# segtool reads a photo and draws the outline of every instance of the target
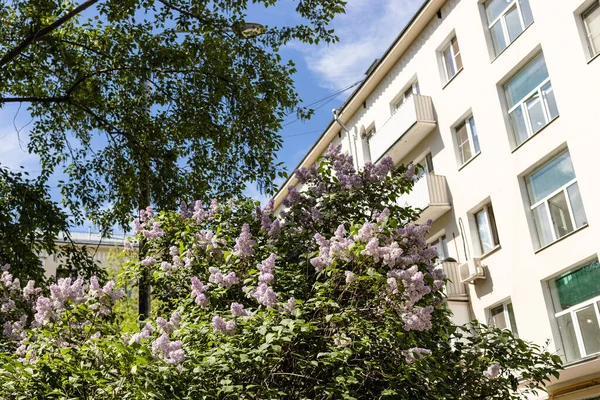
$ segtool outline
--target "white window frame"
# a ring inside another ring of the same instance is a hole
[[[393,113],[395,113],[402,105],[406,103],[406,101],[412,97],[412,96],[420,94],[420,89],[419,85],[418,80],[416,80],[410,84],[393,103]]]
[[[435,247],[438,248],[437,244],[439,243],[442,250],[446,254],[439,254],[438,252],[438,258],[436,261],[436,265],[437,265],[441,264],[444,260],[445,259],[449,257],[449,253],[447,236],[444,234],[442,234],[434,240],[429,244],[431,247]]]
[[[476,156],[481,152],[480,144],[478,139],[478,135],[474,136],[470,122],[472,119],[474,124],[476,128],[476,125],[472,114],[468,117],[461,121],[461,123],[455,126],[454,130],[454,134],[456,139],[458,155],[459,155],[460,166],[464,165]],[[464,126],[467,131],[467,141],[461,143],[459,142],[458,131]],[[464,160],[464,154],[462,150],[462,145],[468,142],[471,153],[471,158]],[[475,144],[475,138],[476,136],[479,149],[480,150],[476,151]]]
[[[600,0],[596,0],[581,13],[581,17],[586,37],[586,40],[589,51],[592,58],[600,54],[600,48],[596,49],[594,48],[594,44],[591,37],[592,33],[589,28],[588,22],[587,21],[587,17],[595,11],[600,9]]]
[[[575,178],[574,178],[559,188],[550,193],[542,199],[530,205],[530,209],[538,237],[541,248],[541,240],[537,225],[535,222],[535,217],[534,210],[539,206],[544,205],[551,229],[552,241],[542,246],[547,246],[559,239],[581,228],[577,226],[568,190],[573,184],[577,183],[577,177],[575,173]],[[549,200],[561,192],[564,192],[564,195],[567,201],[567,207],[573,228],[573,230],[565,235],[560,237],[557,237],[556,231],[550,209]],[[528,187],[528,181],[531,175],[543,167],[556,158],[569,151],[568,150],[558,154],[554,157],[541,165],[541,166],[525,176],[526,187]],[[531,203],[531,194],[528,189],[528,194]],[[587,222],[581,226],[587,226]]]
[[[486,254],[492,251],[497,248],[500,244],[499,235],[497,227],[495,218],[495,214],[491,203],[488,203],[473,212],[473,216],[476,229],[477,236],[480,250],[480,254]],[[477,214],[485,210],[489,226],[491,230],[490,235],[493,241],[493,245],[491,249],[486,251],[484,250],[483,243],[481,239],[480,227],[477,218]]]
[[[516,317],[514,314],[514,306],[512,304],[512,300],[508,300],[501,303],[488,308],[488,325],[492,327],[496,328],[494,323],[492,311],[502,307],[502,311],[507,325],[507,327],[502,329],[507,329],[511,331],[517,338],[518,336],[518,327],[516,326],[513,326],[508,308],[509,305],[512,305],[513,310],[513,316],[515,320],[515,325],[516,325]]]
[[[560,311],[554,312],[554,316],[557,326],[558,324],[558,319],[568,314],[570,315],[573,326],[578,349],[580,355],[580,359],[600,352],[588,353],[586,352],[585,345],[579,322],[577,318],[577,313],[586,308],[592,305],[594,309],[598,323],[598,329],[600,332],[600,295],[599,295]],[[553,288],[553,284],[560,276],[549,281],[548,282],[548,286],[551,296],[552,305],[555,311],[556,309],[557,299],[555,298],[556,292]],[[584,268],[595,261],[598,262],[597,258],[580,264],[576,267],[567,272],[568,273],[575,272],[582,268]],[[562,335],[561,336],[561,346],[565,346]]]
[[[412,179],[416,182],[424,176],[428,174],[434,174],[434,168],[433,164],[432,155],[429,150],[424,156],[420,158],[418,162],[414,162],[415,165],[424,166]]]
[[[461,71],[462,71],[463,67],[462,56],[461,57],[460,45],[458,44],[457,37],[453,36],[450,40],[446,46],[444,46],[440,53],[441,57],[445,80],[446,84],[448,82]],[[449,72],[447,63],[446,52],[450,51],[450,58],[454,72],[450,77]],[[453,45],[454,41],[457,44],[458,52],[454,54],[454,49]],[[462,67],[458,68],[456,59],[459,57],[461,61],[461,66]]]
[[[497,56],[505,50],[514,40],[511,41],[507,25],[505,18],[509,11],[516,7],[519,16],[519,20],[521,24],[521,33],[530,25],[525,25],[523,14],[519,0],[512,0],[496,18],[492,21],[488,21],[488,30],[491,35],[491,28],[500,20],[503,35],[506,45],[503,49],[494,49],[494,54]],[[494,0],[489,0],[484,2],[484,12],[486,7],[486,3]],[[487,21],[487,11],[485,14]],[[529,0],[524,0],[527,1],[529,4]],[[532,22],[533,24],[533,17]]]
[[[545,95],[543,94],[542,89],[547,83],[550,83],[550,88],[547,92],[553,92],[553,89],[549,75],[540,85],[526,95],[517,103],[508,110],[509,121],[512,113],[520,107],[524,118],[527,134],[527,138],[521,141],[518,136],[518,132],[515,131],[515,127],[511,125],[511,129],[515,138],[515,142],[517,146],[523,143],[534,135],[538,133],[541,129],[547,125],[553,120],[559,116],[558,109],[557,111],[557,116],[551,117],[548,102]],[[536,131],[534,131],[527,107],[528,102],[536,95],[541,103],[545,122],[543,126]],[[556,96],[554,96],[555,102],[556,100]]]

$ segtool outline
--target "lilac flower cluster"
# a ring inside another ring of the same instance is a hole
[[[346,285],[351,285],[357,280],[356,273],[355,275],[352,271],[348,271],[348,270],[344,272]]]
[[[130,345],[134,343],[141,344],[143,339],[144,340],[146,339],[153,333],[153,329],[150,323],[146,323],[143,329],[139,332],[135,334],[133,334],[129,342]]]
[[[209,286],[203,284],[196,276],[191,278],[191,295],[195,298],[195,302],[203,308],[207,307],[209,302],[208,298],[206,294]]]
[[[225,321],[219,316],[214,316],[212,320],[212,325],[215,332],[220,332],[228,336],[234,335],[236,330],[236,325],[235,320]]]
[[[160,223],[154,220],[154,213],[152,207],[148,206],[145,210],[140,210],[140,216],[134,220],[134,234],[142,233],[146,239],[154,239],[164,236],[164,231],[160,228]]]
[[[241,304],[236,302],[233,302],[230,307],[230,311],[231,311],[233,317],[242,317],[249,316],[251,315],[246,309],[245,311],[244,305]]]
[[[333,237],[329,240],[317,233],[314,237],[319,247],[319,255],[311,259],[310,262],[315,268],[319,272],[336,260],[350,261],[353,257],[351,252],[349,250],[354,243],[353,238],[345,237],[346,233],[345,227],[342,223],[337,229]]]
[[[152,354],[156,357],[161,359],[167,363],[173,365],[180,365],[184,361],[185,355],[184,351],[182,348],[182,343],[180,340],[169,342],[169,334],[163,333],[162,335],[152,342]]]
[[[272,308],[277,303],[278,299],[277,295],[272,288],[268,286],[265,282],[261,282],[258,286],[253,292],[252,295],[258,302],[258,303],[263,305],[268,308]]]
[[[402,351],[402,353],[408,363],[410,364],[414,363],[414,362],[432,354],[430,350],[422,348],[413,348],[406,350]]]
[[[366,163],[363,169],[363,179],[369,181],[376,181],[384,179],[389,173],[395,169],[394,161],[389,157],[385,157],[376,164],[372,164],[370,161]]]
[[[234,271],[228,273],[224,275],[219,268],[213,267],[209,267],[210,276],[209,277],[209,282],[216,284],[221,287],[226,287],[226,288],[239,283],[239,281]]]
[[[254,251],[253,247],[256,243],[256,241],[252,239],[252,236],[250,232],[250,228],[248,224],[244,224],[240,236],[236,239],[236,243],[234,247],[234,251],[233,254],[241,258],[247,258],[253,255]]]
[[[161,317],[159,317],[155,320],[158,326],[165,334],[170,334],[179,326],[181,319],[179,312],[175,311],[171,316],[170,320],[168,321]]]
[[[293,297],[292,297],[288,299],[287,303],[282,306],[283,310],[288,312],[291,313],[294,311],[296,304],[296,299]]]
[[[198,224],[205,220],[213,217],[218,211],[219,204],[217,200],[213,199],[211,202],[208,210],[205,210],[200,200],[196,200],[194,203],[193,212],[189,210],[185,202],[182,202],[181,206],[180,206],[182,217],[187,218],[192,217],[196,222]]]
[[[434,309],[430,304],[429,306],[419,308],[415,307],[411,307],[406,309],[404,313],[402,313],[401,318],[407,331],[423,331],[431,329],[432,325],[432,321],[431,320]]]
[[[273,252],[269,257],[261,262],[257,267],[260,272],[259,278],[259,282],[263,282],[269,284],[274,280],[274,271],[276,256]]]
[[[496,363],[488,367],[483,373],[484,376],[489,379],[495,378],[499,376],[501,371],[500,369],[500,365]]]

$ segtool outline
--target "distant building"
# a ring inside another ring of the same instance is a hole
[[[433,219],[429,242],[438,248],[443,267],[452,281],[446,289],[456,322],[463,323],[472,318],[513,332],[525,340],[543,345],[550,338],[549,351],[559,353],[565,362],[565,370],[548,384],[549,398],[565,400],[600,399],[600,209],[599,153],[600,149],[600,1],[594,0],[428,0],[375,65],[371,66],[366,77],[337,113],[341,124],[333,120],[299,165],[309,168],[332,142],[354,157],[357,167],[390,155],[397,164],[419,163],[424,171],[411,192],[400,201],[424,210],[419,222]],[[275,197],[278,208],[288,191],[284,189]],[[299,184],[293,174],[283,187]]]
[[[110,251],[118,251],[122,250],[125,237],[114,236],[107,238],[95,233],[88,233],[70,232],[71,238],[76,245],[85,246],[88,252],[93,256],[94,260],[99,262],[101,265],[105,265]],[[56,254],[49,254],[44,253],[40,257],[41,266],[45,269],[45,275],[48,277],[61,277],[61,271],[59,267],[60,262]],[[62,235],[57,238],[56,242],[58,246],[64,246],[67,242]]]

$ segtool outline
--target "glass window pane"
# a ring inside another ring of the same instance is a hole
[[[508,303],[506,306],[509,317],[511,329],[514,335],[518,337],[518,331],[512,303]]]
[[[556,195],[548,200],[549,206],[557,239],[573,231],[573,226],[569,212],[566,196],[563,190]]]
[[[547,122],[539,95],[539,93],[535,93],[531,98],[527,100],[525,104],[527,109],[532,132],[535,133],[545,126]]]
[[[531,202],[535,203],[542,199],[551,193],[575,178],[575,174],[568,151],[561,154],[547,163],[539,169],[530,175],[527,179],[527,184]]]
[[[480,152],[480,148],[478,138],[475,122],[474,123],[474,118],[471,117],[468,122],[471,130],[471,133],[473,141],[473,146],[475,153],[479,153]]]
[[[573,183],[567,190],[572,211],[574,216],[575,222],[575,226],[578,228],[586,224],[587,224],[587,218],[584,209],[577,183]]]
[[[566,314],[557,318],[557,321],[561,337],[562,345],[562,350],[565,357],[565,361],[570,362],[581,358],[581,354],[578,345],[575,333],[573,322],[570,314]]]
[[[505,15],[505,19],[508,32],[509,36],[509,41],[512,42],[523,30],[519,13],[516,7],[514,7]]]
[[[558,115],[558,111],[552,87],[551,82],[546,83],[541,89],[550,118],[554,118]]]
[[[454,64],[454,60],[451,51],[450,46],[443,54],[444,58],[444,62],[446,69],[446,76],[447,80],[448,80],[453,77],[456,72],[456,70]]]
[[[454,38],[451,43],[453,51],[454,56],[455,66],[457,71],[461,69],[462,69],[463,66],[457,39],[455,38]]]
[[[468,142],[466,142],[459,146],[459,150],[461,162],[463,164],[465,163],[472,158],[471,150]]]
[[[584,15],[584,21],[586,28],[591,49],[592,55],[598,54],[600,51],[600,6],[596,5],[595,7],[587,11]]]
[[[596,259],[575,270],[562,275],[551,282],[552,295],[556,311],[559,312],[600,295],[600,263]]]
[[[521,105],[509,115],[512,128],[516,143],[518,145],[524,142],[529,136],[527,126]]]
[[[521,9],[523,20],[525,24],[525,28],[533,22],[533,17],[529,3],[529,0],[519,0],[519,4]]]
[[[490,32],[496,56],[498,54],[507,47],[506,40],[503,32],[502,25],[500,21],[499,21],[490,28]]]
[[[504,306],[500,306],[491,310],[491,325],[496,328],[503,329],[507,329],[508,325],[505,316],[504,310]]]
[[[490,224],[488,215],[487,208],[485,208],[479,212],[475,215],[477,224],[477,229],[478,231],[482,254],[486,253],[492,250],[494,246]]]
[[[507,7],[509,2],[505,0],[488,0],[485,4],[486,15],[488,19],[488,23],[490,23],[498,17]]]
[[[551,227],[546,208],[546,204],[542,204],[533,210],[533,216],[540,244],[540,248],[550,243],[554,240],[552,233]]]
[[[592,304],[579,311],[576,312],[576,314],[583,341],[586,355],[600,352],[600,329],[594,305]]]
[[[510,108],[519,102],[537,87],[546,79],[548,78],[548,73],[543,55],[541,52],[536,58],[531,61],[512,78],[508,83],[504,85],[508,106]]]

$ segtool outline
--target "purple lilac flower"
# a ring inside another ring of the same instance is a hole
[[[125,240],[124,243],[124,249],[125,251],[130,253],[134,251],[134,248],[131,242],[127,240]]]
[[[236,329],[236,325],[234,320],[227,321],[223,320],[220,316],[214,316],[212,320],[212,325],[215,332],[220,332],[226,335],[231,336],[235,334]]]
[[[346,271],[344,272],[346,285],[350,285],[356,282],[357,278],[355,274],[351,271]]]
[[[279,219],[275,219],[272,224],[268,233],[268,236],[273,239],[277,239],[279,237],[281,229],[281,227]]]
[[[433,306],[429,306],[421,308],[412,308],[401,315],[404,325],[405,329],[408,331],[423,331],[431,329],[432,325],[431,318],[434,310]]]
[[[483,372],[483,375],[487,378],[491,379],[496,377],[500,375],[500,368],[499,364],[495,363],[487,368],[487,370]]]
[[[410,364],[414,363],[415,361],[431,355],[432,353],[430,350],[422,348],[413,348],[406,350],[402,351],[402,353],[406,359],[406,361]]]
[[[224,275],[219,268],[214,267],[210,267],[209,270],[210,274],[209,281],[210,283],[214,283],[222,287],[229,287],[235,284],[239,284],[239,281],[235,273],[236,272],[230,272]]]
[[[195,276],[191,278],[191,295],[195,298],[195,302],[201,306],[202,308],[206,308],[209,302],[208,297],[207,299],[206,293],[209,287],[205,285]]]
[[[292,297],[288,299],[287,304],[284,304],[283,307],[284,310],[290,313],[292,313],[295,308],[296,303],[296,299],[293,297]]]
[[[156,261],[153,257],[149,256],[142,260],[140,264],[146,267],[152,267],[156,262]]]
[[[133,335],[130,341],[130,344],[137,343],[137,344],[141,344],[141,339],[146,339],[151,335],[153,331],[152,327],[148,322],[140,332]]]
[[[239,317],[250,316],[250,313],[246,310],[244,309],[244,305],[241,304],[236,302],[233,302],[230,307],[231,312],[233,317]]]
[[[259,279],[260,282],[271,283],[274,279],[274,271],[276,256],[273,252],[269,257],[261,262],[257,267],[260,272]]]
[[[262,282],[257,287],[252,295],[258,302],[258,303],[263,305],[268,308],[272,308],[277,302],[277,295],[266,283]]]
[[[234,251],[233,254],[241,258],[246,258],[251,256],[255,253],[253,247],[256,242],[252,238],[250,231],[250,228],[248,224],[243,224],[241,235],[236,239],[236,243],[234,247]]]
[[[376,220],[378,223],[382,223],[390,215],[390,211],[387,207],[383,210],[380,212],[376,218]]]

